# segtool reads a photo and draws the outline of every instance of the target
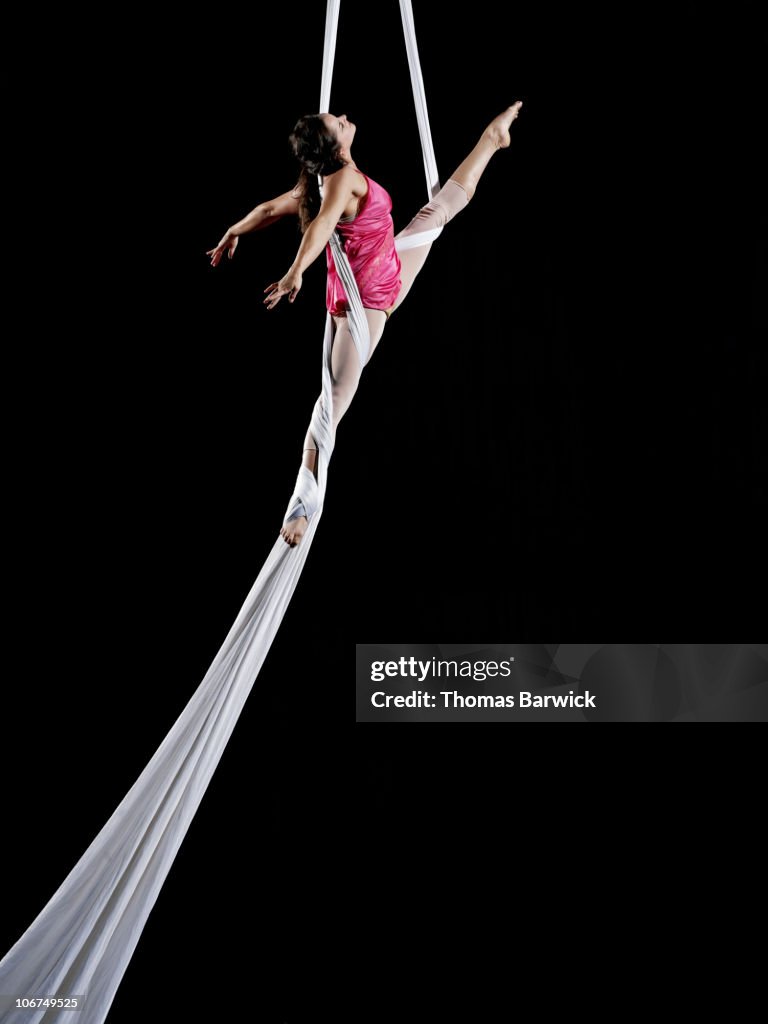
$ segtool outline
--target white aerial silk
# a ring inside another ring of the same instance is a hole
[[[332,412],[331,361],[334,321],[327,314],[322,359],[322,391],[313,411],[311,429],[318,445],[318,480],[303,466],[285,517],[299,499],[314,510],[300,545],[291,548],[279,535],[234,623],[199,686],[143,772],[48,903],[0,963],[0,1023],[5,1024],[100,1024],[104,1021],[146,921],[274,639],[305,562],[321,516],[329,462],[335,442]],[[430,200],[436,195],[439,185],[415,37],[411,0],[399,0]],[[371,345],[368,326],[357,286],[336,232],[330,241],[334,260],[350,304],[348,322],[363,368]],[[319,110],[328,111],[340,0],[328,0]],[[15,998],[79,997],[78,1013],[62,1008],[15,1008]],[[398,250],[428,243],[442,228],[403,238]]]

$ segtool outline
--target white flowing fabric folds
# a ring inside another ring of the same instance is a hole
[[[143,772],[54,895],[0,963],[0,1021],[4,1024],[103,1024],[146,921],[272,643],[303,568],[322,513],[328,466],[335,442],[332,413],[331,362],[334,328],[330,313],[326,317],[322,362],[322,391],[313,411],[311,428],[319,448],[317,485],[300,473],[289,511],[298,499],[317,504],[301,543],[293,549],[278,537],[229,632],[199,686]],[[410,0],[400,0],[400,4],[430,200],[439,188],[416,42]],[[336,233],[330,239],[334,260],[350,304],[349,325],[363,368],[371,345],[367,321],[355,279]],[[328,111],[340,0],[328,0],[319,110]],[[63,1008],[15,1008],[16,998],[76,997],[81,999],[77,1012]],[[424,244],[439,235],[440,229],[405,238],[398,249]]]

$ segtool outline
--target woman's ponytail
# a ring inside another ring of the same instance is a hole
[[[293,152],[301,164],[301,171],[294,193],[299,202],[299,214],[302,233],[306,231],[309,225],[317,215],[321,203],[317,175],[328,175],[342,168],[346,163],[338,158],[340,147],[338,141],[329,130],[320,115],[307,115],[298,121],[290,137]]]

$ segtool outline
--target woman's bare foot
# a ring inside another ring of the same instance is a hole
[[[519,111],[522,106],[522,101],[518,101],[494,119],[489,125],[486,132],[497,148],[506,148],[510,146],[511,140],[509,129],[513,121],[517,118]]]
[[[308,524],[308,520],[306,516],[301,516],[286,522],[281,527],[280,533],[283,537],[288,545],[292,547],[298,544],[306,531]]]

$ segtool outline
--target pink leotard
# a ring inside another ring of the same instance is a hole
[[[401,288],[401,262],[395,247],[391,198],[385,189],[365,174],[369,192],[360,201],[360,209],[352,220],[341,219],[336,225],[359,290],[364,308],[386,310],[393,304]],[[338,276],[329,244],[326,248],[327,266],[326,302],[328,311],[333,315],[345,316],[348,305],[346,294]]]

